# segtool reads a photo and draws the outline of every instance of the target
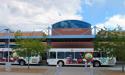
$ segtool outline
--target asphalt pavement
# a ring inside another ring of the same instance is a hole
[[[42,74],[43,73],[23,73],[9,72],[0,72],[0,75],[106,75],[100,71],[105,70],[121,70],[121,66],[109,67],[68,67],[70,66],[66,67],[62,67],[50,66],[31,66],[31,68],[41,68],[48,69],[48,71],[46,71],[46,72]],[[11,67],[22,68],[22,67],[25,68],[28,66],[22,66],[14,65]],[[0,67],[4,67],[4,65],[0,65]]]

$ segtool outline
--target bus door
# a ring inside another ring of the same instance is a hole
[[[49,61],[48,59],[48,65],[50,61],[51,64],[50,65],[52,64],[55,65],[57,64],[57,53],[55,52],[49,52],[49,58],[48,56]]]
[[[3,51],[5,52],[0,52],[0,62],[7,62],[8,60],[8,51]],[[9,60],[10,62],[14,62],[14,59],[12,57],[12,52],[9,52],[10,56],[9,54]]]
[[[100,52],[101,58],[100,56],[100,60],[103,65],[107,65],[108,63],[108,59],[107,61],[108,58],[106,52]]]
[[[4,57],[3,52],[0,52],[0,63],[5,62],[5,58]]]

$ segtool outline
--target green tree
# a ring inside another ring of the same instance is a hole
[[[48,48],[50,48],[48,45],[42,42],[44,40],[42,39],[36,39],[22,38],[21,33],[20,31],[19,31],[15,33],[16,42],[17,46],[15,48],[17,52],[18,55],[24,57],[28,57],[28,69],[29,67],[29,60],[31,55],[36,55],[36,54],[41,56],[46,52]]]
[[[100,30],[96,36],[94,43],[95,47],[95,50],[100,51],[104,51],[110,53],[107,55],[111,56],[113,56],[117,57],[118,60],[121,61],[125,62],[125,55],[124,57],[125,53],[125,32],[123,31],[122,31],[121,27],[118,26],[118,27],[112,30],[103,29],[105,30],[102,29],[101,32]]]

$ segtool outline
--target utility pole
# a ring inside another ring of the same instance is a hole
[[[96,28],[98,27],[94,26],[94,35],[96,35]]]
[[[50,36],[50,29],[52,28],[48,27],[48,36]]]
[[[4,29],[8,32],[7,33],[8,38],[7,43],[8,55],[7,60],[5,66],[6,71],[10,71],[11,64],[9,60],[10,58],[10,30],[8,29]]]

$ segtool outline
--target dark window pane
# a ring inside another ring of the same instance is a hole
[[[50,52],[50,58],[54,58],[55,60],[56,56],[56,52]]]
[[[77,59],[85,57],[84,56],[84,52],[75,52],[75,58]]]
[[[8,58],[8,52],[3,52],[3,56],[6,58]],[[12,57],[12,52],[9,52],[9,56]]]
[[[8,52],[4,52],[3,54],[6,59],[8,56]]]
[[[101,57],[100,52],[94,52],[93,56],[96,57],[100,57],[100,55]]]
[[[102,57],[107,57],[107,56],[106,52],[102,52]]]
[[[52,27],[53,29],[60,28],[90,28],[92,26],[88,23],[75,20],[66,20],[68,21],[63,21],[53,24]]]
[[[58,52],[57,57],[59,59],[64,59],[64,52]]]
[[[0,52],[0,58],[4,57],[3,56],[2,52]]]
[[[74,57],[74,52],[66,52],[65,54],[65,58],[70,57],[73,59]]]

